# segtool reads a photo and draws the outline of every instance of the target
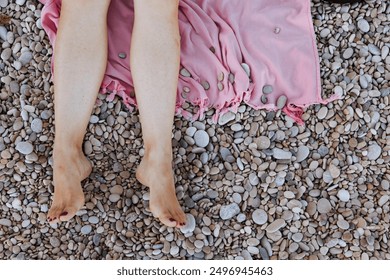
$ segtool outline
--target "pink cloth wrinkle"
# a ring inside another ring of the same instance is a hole
[[[175,112],[189,120],[203,118],[207,110],[214,109],[212,121],[217,122],[220,116],[230,111],[236,113],[240,104],[245,104],[255,109],[278,110],[276,103],[279,97],[284,94],[287,98],[287,103],[282,111],[300,125],[305,125],[302,116],[305,108],[313,104],[326,104],[342,97],[334,95],[326,99],[321,98],[321,85],[318,55],[311,12],[311,0],[179,0],[179,28],[181,40],[180,68],[185,68],[192,75],[188,77],[179,74]],[[107,14],[108,38],[108,58],[106,70],[99,92],[107,95],[107,100],[112,100],[117,96],[121,98],[126,107],[132,110],[137,107],[129,61],[131,40],[134,16],[133,1],[125,0],[112,0]],[[44,4],[41,15],[42,24],[54,48],[57,28],[61,11],[62,0],[38,0]],[[267,95],[268,101],[265,105],[260,101],[265,85],[272,86],[273,92]],[[249,77],[242,66],[243,62],[251,68]],[[54,76],[54,52],[51,63],[52,78]],[[185,103],[191,104],[188,110],[183,108]],[[229,75],[234,75],[234,82],[230,82]],[[206,81],[209,85],[207,91],[203,85]],[[188,93],[184,92],[185,87],[189,89]],[[219,80],[222,72],[223,80]]]

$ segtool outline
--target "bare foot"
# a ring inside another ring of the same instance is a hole
[[[48,214],[48,219],[49,223],[53,223],[70,220],[84,204],[85,200],[83,191],[81,185],[81,181],[88,177],[88,176],[92,170],[92,165],[82,152],[72,151],[58,151],[54,150],[53,173],[53,177],[54,193],[53,202]]]
[[[151,160],[150,157],[145,155],[136,171],[136,179],[142,184],[150,188],[150,209],[154,216],[167,226],[172,227],[180,227],[185,225],[186,218],[177,199],[175,190],[173,174],[171,161],[164,159],[160,161],[156,160]]]

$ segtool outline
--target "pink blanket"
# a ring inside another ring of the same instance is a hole
[[[310,0],[181,0],[179,6],[179,24],[181,39],[181,66],[177,94],[176,114],[191,120],[195,120],[203,116],[204,112],[212,108],[216,109],[212,121],[217,122],[219,116],[229,111],[236,112],[242,102],[256,109],[278,110],[277,103],[283,103],[282,99],[287,98],[283,111],[298,123],[303,125],[302,115],[304,109],[310,105],[318,103],[325,104],[340,97],[333,95],[330,99],[322,100],[319,70],[319,62],[310,8]],[[108,13],[108,61],[105,75],[99,92],[107,94],[110,101],[117,95],[121,97],[125,105],[131,110],[136,106],[136,102],[129,63],[129,54],[133,17],[133,0],[112,0]],[[61,0],[40,0],[44,5],[41,16],[42,25],[49,37],[50,42],[55,45],[56,34],[61,8]],[[52,60],[51,70],[53,75],[54,64]],[[193,106],[183,106],[185,102]]]

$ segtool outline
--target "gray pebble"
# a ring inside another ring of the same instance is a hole
[[[3,218],[1,219],[0,220],[0,225],[4,226],[9,227],[12,225],[11,220]]]
[[[252,219],[256,224],[261,225],[265,224],[268,220],[268,214],[262,209],[256,209],[252,214]]]
[[[53,245],[51,246],[55,248],[60,246],[61,243],[59,239],[55,237],[50,237],[50,244]]]
[[[350,195],[348,191],[344,189],[342,189],[338,191],[337,195],[340,200],[340,201],[347,202],[349,201],[350,197]]]
[[[288,151],[284,151],[284,150],[277,148],[272,149],[274,158],[283,160],[287,160],[291,159],[292,155],[292,153]]]
[[[267,149],[270,147],[271,143],[270,139],[266,136],[261,136],[259,137],[254,139],[254,143],[258,144],[257,145],[257,148],[262,150]]]
[[[370,26],[368,22],[366,22],[368,21],[364,19],[360,19],[357,24],[358,28],[363,32],[365,33],[369,31],[370,30]]]
[[[92,224],[98,224],[99,222],[99,218],[96,216],[92,216],[88,218],[88,221]]]
[[[331,211],[332,207],[328,199],[324,198],[322,198],[318,201],[317,205],[317,209],[319,213],[324,214],[329,213]]]
[[[92,230],[92,226],[90,225],[85,225],[80,229],[82,230],[80,230],[82,234],[86,235],[90,233]]]
[[[220,209],[220,216],[223,220],[227,220],[232,218],[238,214],[240,213],[240,209],[238,205],[235,203],[234,203],[227,205],[223,205]]]
[[[33,149],[33,145],[31,143],[27,142],[19,142],[16,146],[16,150],[25,155],[27,155],[31,153],[32,153]]]
[[[10,48],[5,48],[1,53],[1,55],[0,56],[3,61],[8,61],[9,57],[10,58],[12,54],[12,52]]]
[[[274,221],[269,225],[268,225],[266,229],[267,233],[273,233],[284,227],[286,224],[286,222],[282,219],[277,219]]]
[[[43,126],[42,120],[38,118],[34,119],[31,123],[31,127],[32,131],[33,131],[37,133],[38,133],[42,132]]]
[[[5,27],[1,25],[0,28],[0,39],[3,39],[1,40],[6,41],[7,39],[7,32],[8,32],[6,28]],[[4,0],[0,0],[0,1],[4,1]],[[9,0],[6,0],[7,1]]]
[[[206,147],[209,143],[209,136],[206,131],[202,130],[198,130],[194,135],[195,144],[199,147]]]
[[[194,216],[191,214],[186,214],[186,222],[185,226],[181,227],[180,230],[183,234],[191,233],[195,230],[196,222]]]
[[[31,52],[27,51],[23,53],[22,53],[20,57],[19,56],[19,61],[21,62],[23,66],[31,62],[32,58],[33,58],[33,54]]]
[[[273,87],[270,85],[266,85],[262,88],[262,92],[265,94],[271,94],[273,91]]]
[[[276,105],[278,109],[283,109],[285,106],[287,102],[287,97],[284,95],[282,95],[278,98],[277,103]]]
[[[310,151],[308,147],[306,146],[299,146],[297,153],[296,159],[296,163],[297,161],[298,163],[303,161],[307,158],[310,153]]]
[[[344,59],[348,59],[351,58],[354,52],[352,48],[347,48],[343,53],[343,57]]]
[[[228,112],[224,114],[219,117],[218,124],[222,126],[235,119],[235,115],[234,113],[229,111],[230,112]]]
[[[370,160],[375,160],[379,158],[382,152],[382,149],[378,144],[374,143],[368,147],[368,151],[367,158]]]

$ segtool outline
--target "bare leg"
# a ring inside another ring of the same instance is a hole
[[[90,174],[92,167],[90,163],[85,157],[82,150],[82,143],[91,113],[103,78],[107,63],[107,13],[110,0],[102,0],[98,1],[90,0],[63,0],[55,48],[54,77],[55,107],[55,141],[53,153],[54,165],[53,183],[55,188],[53,202],[48,214],[49,222],[67,221],[72,218],[75,214],[84,204],[84,196],[80,182]]]
[[[155,217],[159,218],[161,222],[168,226],[179,227],[185,224],[185,215],[180,206],[176,197],[172,165],[172,142],[171,138],[176,98],[180,59],[180,37],[178,23],[178,0],[134,0],[135,20],[133,29],[130,62],[142,127],[143,137],[145,148],[145,155],[136,173],[137,179],[143,184],[150,188],[150,208]]]

